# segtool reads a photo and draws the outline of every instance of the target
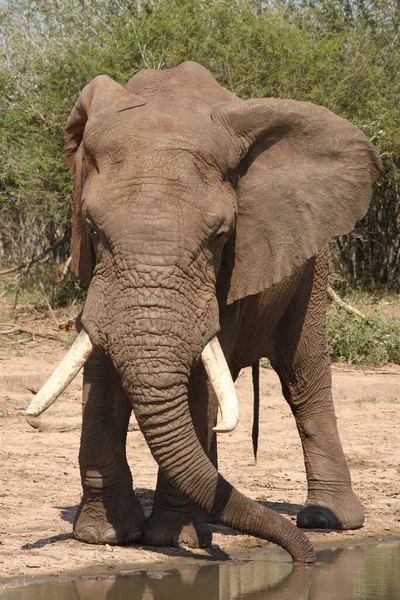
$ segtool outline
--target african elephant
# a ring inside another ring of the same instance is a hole
[[[72,250],[74,273],[90,286],[81,320],[84,329],[76,343],[81,349],[68,358],[78,370],[85,360],[83,399],[84,404],[80,464],[84,496],[73,529],[77,539],[91,543],[127,543],[141,537],[144,544],[166,546],[184,542],[197,546],[209,546],[212,538],[204,514],[243,532],[276,542],[300,562],[314,561],[313,549],[303,533],[283,517],[239,494],[215,468],[215,431],[218,395],[223,418],[217,430],[231,430],[237,421],[233,382],[241,369],[267,356],[280,377],[284,395],[292,409],[303,445],[309,494],[297,522],[301,527],[356,528],[363,523],[363,510],[352,490],[350,476],[338,435],[332,400],[330,367],[325,332],[325,310],[328,263],[327,243],[350,230],[366,212],[371,196],[371,186],[379,170],[379,160],[373,147],[357,128],[324,108],[305,102],[270,99],[242,100],[220,86],[203,66],[188,61],[171,70],[143,70],[123,87],[107,76],[98,76],[82,90],[65,129],[65,159],[75,175]],[[131,407],[159,468],[153,513],[145,523],[142,510],[132,490],[132,480],[124,449]],[[38,415],[57,393],[36,398],[28,411]]]
[[[266,560],[246,561],[241,564],[234,564],[230,561],[201,566],[193,565],[173,571],[150,572],[149,576],[145,571],[113,578],[79,579],[73,582],[74,596],[77,600],[117,600],[128,597],[132,600],[165,600],[165,598],[190,598],[194,600],[253,600],[301,600],[305,598],[321,600],[352,600],[357,578],[359,587],[365,576],[366,560],[365,552],[362,546],[318,551],[318,567],[309,569],[300,568],[281,562],[274,562]],[[72,596],[66,594],[65,598],[70,600]],[[71,583],[67,588],[71,594]]]

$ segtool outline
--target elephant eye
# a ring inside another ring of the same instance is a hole
[[[89,234],[96,235],[98,234],[97,230],[93,221],[89,216],[86,220],[87,227]]]

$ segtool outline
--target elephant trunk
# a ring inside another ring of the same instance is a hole
[[[154,457],[166,477],[178,491],[217,520],[244,533],[272,541],[288,551],[295,562],[310,563],[315,561],[314,549],[303,533],[282,516],[242,495],[220,475],[204,452],[196,435],[190,413],[188,399],[188,381],[190,366],[167,352],[163,359],[160,355],[160,347],[168,348],[168,341],[162,336],[157,341],[152,333],[151,348],[141,346],[139,351],[132,340],[123,339],[117,335],[119,350],[112,347],[108,350],[121,375],[125,391],[132,403],[137,420]],[[131,354],[127,361],[126,351],[121,351],[121,340],[124,348],[129,347]],[[176,347],[176,336],[170,343]],[[186,344],[182,341],[180,348]]]

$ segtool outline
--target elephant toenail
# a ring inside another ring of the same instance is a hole
[[[98,544],[99,542],[98,533],[96,528],[90,526],[86,527],[85,527],[74,533],[75,538],[79,540],[80,541],[91,544]]]
[[[314,526],[315,528],[326,529],[330,527],[331,526],[329,521],[327,517],[322,513],[317,513],[314,518]]]
[[[111,527],[105,530],[102,537],[103,537],[104,542],[110,544],[116,544],[118,543],[117,536],[115,529]]]
[[[297,518],[297,526],[301,528],[310,528],[310,524],[309,519],[307,513],[303,513],[300,513]]]
[[[140,538],[141,534],[142,536],[142,531],[138,528],[131,528],[133,529],[129,529],[129,531],[127,533],[126,543],[132,542],[135,541]]]

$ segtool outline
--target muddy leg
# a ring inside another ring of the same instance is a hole
[[[276,355],[273,361],[273,365],[281,379],[282,389],[295,417],[303,448],[308,486],[306,505],[298,515],[297,522],[300,527],[317,528],[351,529],[360,527],[364,520],[364,513],[360,503],[352,490],[350,474],[338,434],[332,396],[330,362],[325,331],[327,264],[327,257],[324,253],[310,262],[308,274],[279,326],[276,336]]]
[[[88,360],[84,369],[83,398],[83,417],[81,443],[79,458],[83,491],[83,498],[75,519],[74,528],[74,536],[81,541],[98,544],[124,544],[138,539],[143,531],[144,521],[143,511],[132,490],[132,479],[125,452],[127,430],[132,407],[122,390],[120,380],[109,358],[101,350],[96,350]]]

